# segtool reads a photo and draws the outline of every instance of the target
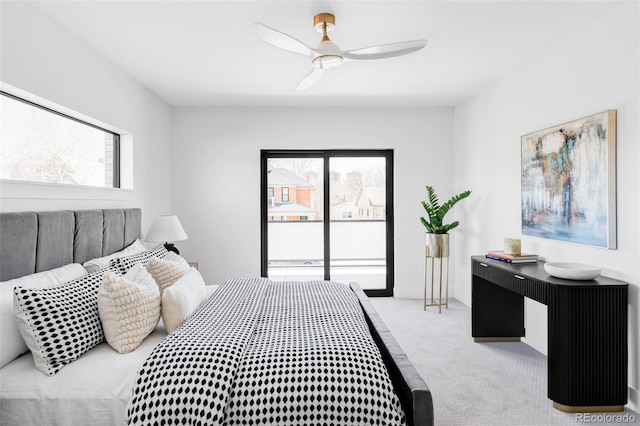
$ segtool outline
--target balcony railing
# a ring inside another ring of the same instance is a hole
[[[331,220],[330,225],[331,251],[331,279],[344,282],[358,281],[363,288],[385,288],[386,270],[386,220]],[[268,235],[269,277],[278,280],[307,279],[323,279],[324,273],[324,226],[322,221],[273,221],[268,223]]]

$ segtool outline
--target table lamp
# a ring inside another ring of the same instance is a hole
[[[160,216],[155,219],[146,237],[145,241],[156,242],[165,242],[164,246],[168,251],[172,251],[179,255],[178,249],[170,242],[186,240],[188,237],[176,215],[167,215],[163,216]]]

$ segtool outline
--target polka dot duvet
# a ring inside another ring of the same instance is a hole
[[[128,408],[128,425],[333,425],[337,426],[376,425],[404,425],[404,416],[378,348],[371,336],[356,295],[347,285],[331,281],[273,282],[264,278],[228,280],[189,318],[154,350],[139,371]]]

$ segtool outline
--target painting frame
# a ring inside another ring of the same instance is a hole
[[[609,249],[617,249],[616,192],[616,130],[617,110],[609,109],[604,111],[526,134],[521,137],[521,223],[523,235],[543,238]]]

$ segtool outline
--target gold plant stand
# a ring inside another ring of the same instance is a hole
[[[449,234],[434,234],[426,233],[424,264],[424,296],[423,301],[424,303],[423,310],[431,306],[437,306],[440,314],[443,304],[448,310],[448,294],[449,260]],[[434,290],[437,277],[439,292],[437,302],[434,296]],[[443,281],[445,285],[445,295],[444,302],[442,297]],[[430,288],[430,303],[427,302],[427,289]],[[443,268],[443,259],[446,260],[446,267]],[[436,278],[436,269],[439,269],[438,273]]]

